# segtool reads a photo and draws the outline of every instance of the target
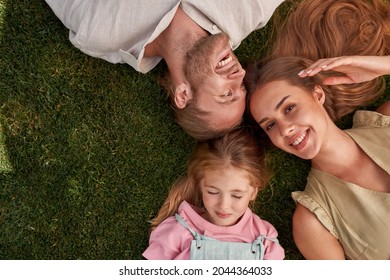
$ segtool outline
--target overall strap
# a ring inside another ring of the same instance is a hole
[[[198,239],[199,233],[195,231],[191,228],[189,226],[183,219],[180,215],[176,214],[175,215],[175,216],[178,222],[191,232],[191,233],[195,239]]]
[[[191,232],[192,236],[193,234],[194,239],[196,242],[196,246],[199,250],[202,246],[202,241],[207,240],[216,240],[213,238],[202,235],[196,231],[191,228],[190,227],[183,219],[180,215],[176,214],[175,215],[175,216],[178,222]]]
[[[260,246],[260,259],[262,260],[264,257],[264,252],[265,250],[263,241],[265,240],[263,239],[267,239],[276,243],[279,244],[279,243],[278,239],[265,236],[266,235],[260,235],[252,244],[252,252],[256,252],[256,246]]]

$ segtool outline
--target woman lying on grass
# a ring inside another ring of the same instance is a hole
[[[364,82],[390,73],[390,57],[351,56],[347,57],[324,59],[313,64],[310,60],[294,57],[277,58],[263,65],[259,62],[248,74],[248,108],[253,119],[264,131],[276,147],[301,158],[311,160],[312,168],[308,176],[305,190],[291,194],[297,204],[293,219],[293,235],[297,246],[306,259],[390,259],[390,101],[386,102],[376,111],[357,111],[354,116],[353,127],[344,131],[338,128],[327,111],[336,99],[347,106],[350,101],[356,105],[353,93],[347,92],[348,88],[337,83],[361,83],[364,90]]]

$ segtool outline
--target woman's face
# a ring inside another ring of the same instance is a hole
[[[285,81],[273,81],[256,90],[253,94],[250,101],[250,110],[252,115],[256,121],[268,135],[275,146],[287,152],[304,159],[312,159],[319,153],[323,140],[326,135],[328,121],[327,114],[323,106],[325,98],[323,90],[319,87],[316,87],[311,94],[299,87],[291,85]]]

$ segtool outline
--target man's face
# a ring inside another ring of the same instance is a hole
[[[196,106],[201,110],[209,113],[206,121],[210,124],[213,129],[225,129],[233,127],[240,123],[245,109],[245,100],[246,92],[243,83],[245,71],[232,51],[226,34],[221,33],[216,35],[212,35],[201,39],[187,55],[185,63],[184,70],[192,89],[195,93],[194,101]]]

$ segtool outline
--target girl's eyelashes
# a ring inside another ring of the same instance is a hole
[[[219,192],[207,191],[208,194],[213,195],[217,195],[218,193]]]
[[[211,195],[218,195],[219,193],[220,192],[214,191],[212,191],[208,190],[207,193]],[[236,194],[232,194],[231,196],[236,199],[241,199],[242,197],[242,195]]]

